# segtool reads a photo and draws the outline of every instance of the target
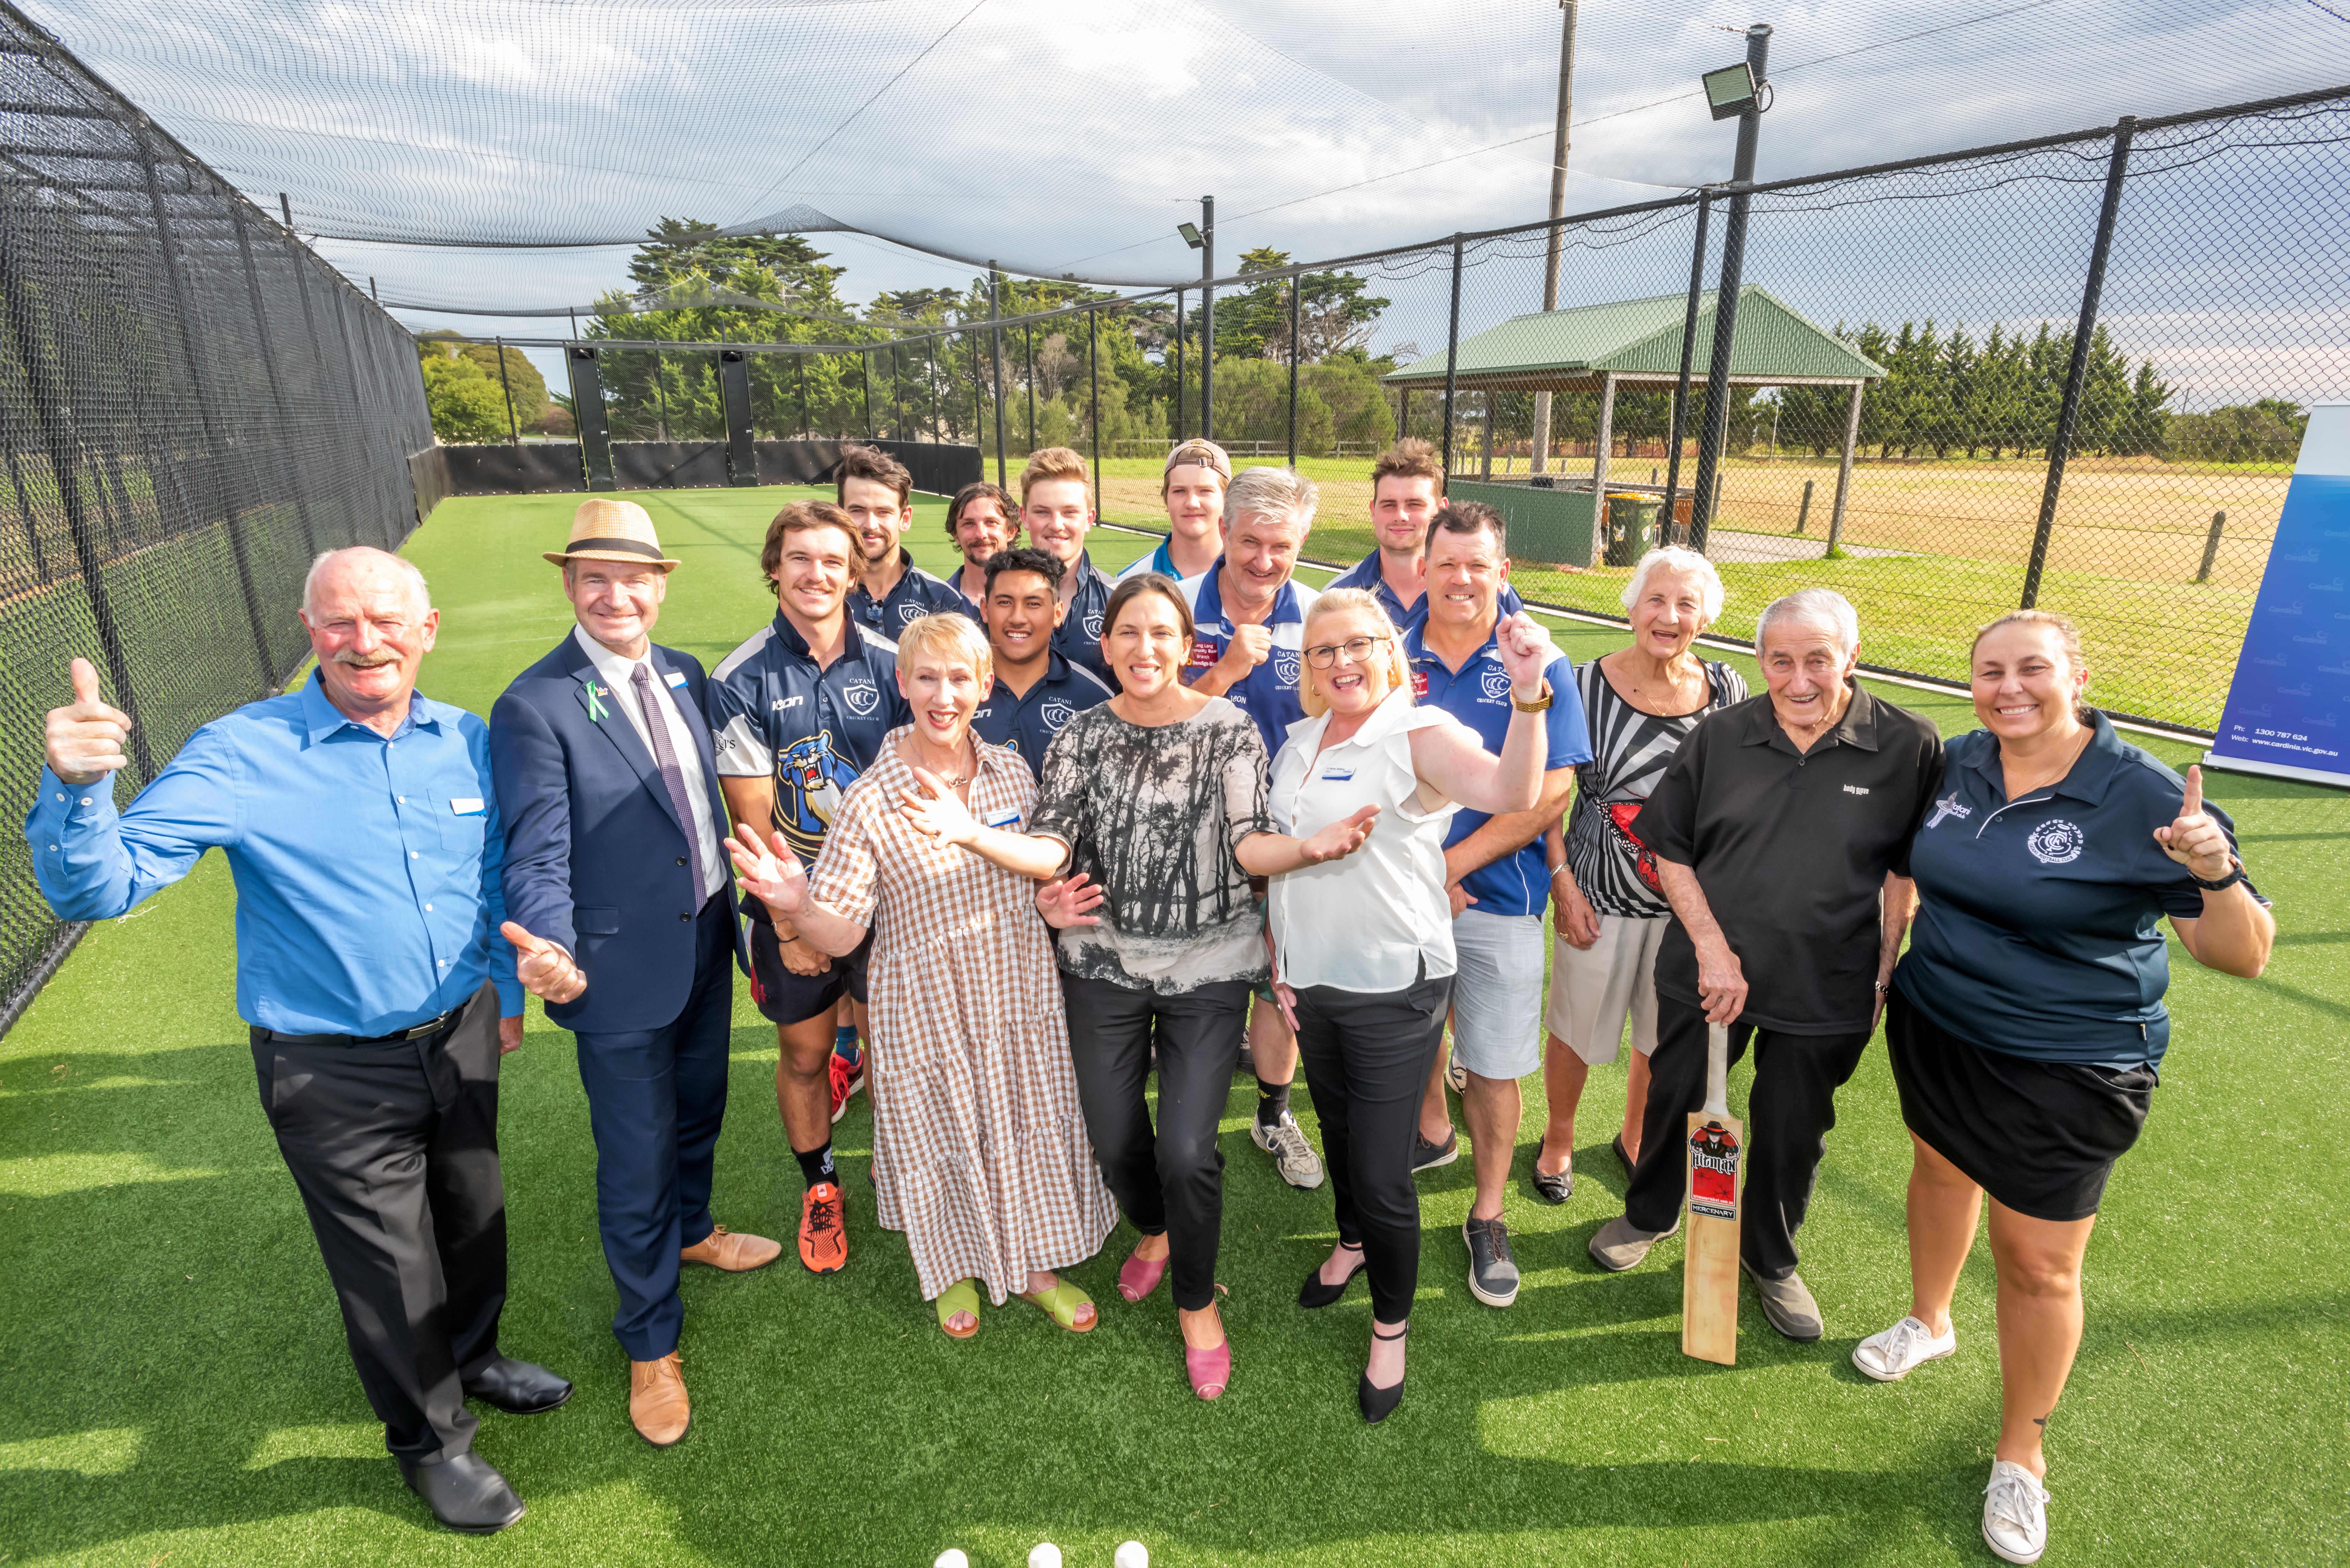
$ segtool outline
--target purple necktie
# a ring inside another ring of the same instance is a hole
[[[631,678],[657,766],[692,854],[696,867],[694,885],[698,893],[702,885],[699,836],[682,774],[671,742],[664,712],[647,662],[635,664]]]

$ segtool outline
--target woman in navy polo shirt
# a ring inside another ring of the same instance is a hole
[[[1895,972],[1886,1023],[1889,1055],[1915,1154],[1907,1207],[1914,1297],[1910,1315],[1855,1348],[1854,1364],[1874,1379],[1891,1382],[1956,1348],[1949,1307],[1988,1191],[2003,1401],[1981,1530],[1993,1552],[2013,1563],[2036,1563],[2046,1544],[2043,1433],[2083,1333],[2080,1264],[2113,1164],[2138,1137],[2168,1040],[2166,915],[2186,950],[2205,966],[2250,978],[2265,967],[2275,925],[2237,859],[2230,818],[2201,807],[2199,769],[2182,780],[2079,701],[2087,678],[2076,631],[2063,617],[2026,609],[2004,616],[1980,633],[1971,654],[1973,702],[1983,728],[1949,742],[1944,790],[1915,835],[1908,857],[1920,901],[1908,950]]]

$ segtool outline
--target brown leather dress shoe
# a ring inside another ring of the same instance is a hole
[[[781,1256],[781,1244],[761,1236],[732,1232],[720,1224],[701,1242],[681,1249],[681,1259],[684,1262],[707,1264],[728,1272],[745,1272],[768,1265]]]
[[[672,1446],[685,1436],[691,1422],[690,1407],[678,1355],[674,1352],[653,1361],[630,1361],[629,1414],[633,1426],[649,1443],[659,1448]]]

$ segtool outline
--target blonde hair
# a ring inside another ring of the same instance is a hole
[[[977,623],[958,611],[926,614],[907,624],[898,638],[897,667],[907,670],[925,656],[968,663],[983,681],[992,677],[992,649]]]
[[[1980,628],[1970,647],[1970,673],[1974,652],[1983,639],[2002,627],[2012,625],[2043,628],[2053,631],[2072,672],[2085,675],[2087,667],[2078,630],[2070,618],[2056,613],[2033,608],[2011,610]],[[2085,723],[2089,722],[2090,706],[2085,700],[2076,698],[2074,708],[2076,719]]]
[[[1409,662],[1404,652],[1401,637],[1375,595],[1364,589],[1340,588],[1323,591],[1307,609],[1304,624],[1304,639],[1309,640],[1314,624],[1330,615],[1347,611],[1363,615],[1373,620],[1377,634],[1387,638],[1387,655],[1383,665],[1375,663],[1366,668],[1381,668],[1389,691],[1401,688],[1410,702],[1412,687]],[[1327,709],[1327,703],[1312,677],[1311,670],[1301,650],[1298,679],[1301,705],[1307,718],[1319,718]]]
[[[1024,507],[1031,488],[1035,483],[1048,481],[1075,480],[1087,484],[1090,496],[1090,476],[1086,459],[1075,450],[1066,447],[1049,447],[1032,452],[1018,479],[1021,504]]]
[[[1291,521],[1298,526],[1302,536],[1310,531],[1318,501],[1318,490],[1315,483],[1288,467],[1257,466],[1245,469],[1224,489],[1223,520],[1227,530],[1235,528],[1244,516],[1253,515]]]

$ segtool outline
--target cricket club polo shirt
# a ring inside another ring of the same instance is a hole
[[[1792,1034],[1865,1033],[1873,1023],[1880,947],[1880,896],[1886,875],[1905,866],[1910,839],[1943,775],[1943,743],[1931,722],[1851,683],[1847,711],[1805,752],[1798,749],[1780,724],[1767,691],[1712,712],[1693,727],[1632,826],[1632,835],[1659,857],[1690,867],[1751,989],[1741,1021]],[[1654,972],[1659,994],[1700,1008],[1694,946],[1677,916],[1662,935]]]
[[[1426,618],[1427,600],[1425,593],[1409,607],[1405,607],[1382,575],[1380,553],[1375,549],[1370,555],[1324,586],[1323,592],[1347,587],[1371,592],[1399,630],[1408,630]],[[1504,617],[1523,610],[1523,602],[1505,581],[1499,589],[1499,614]]]
[[[1044,755],[1054,737],[1077,714],[1109,699],[1113,694],[1107,684],[1090,671],[1048,650],[1046,670],[1024,695],[1014,695],[999,678],[972,716],[972,729],[982,740],[1014,752],[1041,780]]]
[[[847,601],[848,613],[861,630],[894,640],[912,621],[929,613],[953,611],[977,617],[975,611],[952,585],[915,566],[910,553],[901,545],[899,551],[901,576],[884,601],[876,602],[860,581],[851,588]]]
[[[780,609],[772,622],[736,649],[712,671],[707,691],[718,774],[723,777],[772,776],[775,785],[775,827],[804,861],[813,866],[846,790],[874,760],[889,732],[911,721],[910,709],[897,688],[894,642],[860,629],[853,617],[847,621],[844,650],[828,668],[819,669],[805,639]]]
[[[1410,667],[1415,701],[1439,707],[1473,730],[1487,753],[1500,754],[1513,711],[1509,674],[1499,655],[1497,636],[1493,634],[1454,671],[1426,648],[1424,619],[1404,632],[1404,651]],[[1547,907],[1550,877],[1540,836],[1469,875],[1461,881],[1479,912],[1501,916],[1540,916]],[[1544,715],[1544,771],[1588,763],[1593,757],[1579,691],[1569,659],[1561,654],[1544,668],[1554,701]],[[1444,842],[1447,848],[1462,841],[1492,817],[1464,807],[1456,811]]]
[[[1299,695],[1305,612],[1318,596],[1316,590],[1291,580],[1281,585],[1267,621],[1272,645],[1267,657],[1223,694],[1258,725],[1268,756],[1277,755],[1289,726],[1305,716]],[[1188,683],[1222,658],[1236,636],[1236,626],[1225,616],[1219,582],[1226,561],[1222,555],[1205,574],[1181,581],[1179,587],[1193,608],[1194,639],[1184,674]]]
[[[1941,787],[1908,847],[1908,874],[1916,879],[1921,902],[1895,982],[1913,1003],[1946,1031],[1983,1049],[2048,1062],[2127,1069],[2158,1064],[2167,1049],[2168,961],[2160,919],[2200,917],[2203,891],[2151,836],[2178,818],[2186,786],[2178,774],[2143,750],[2121,741],[2105,714],[2092,713],[2093,738],[2063,780],[2008,801],[1996,737],[1980,730],[1950,741]],[[2235,843],[2232,820],[2208,801],[2203,808]]]
[[[1115,691],[1118,685],[1100,648],[1104,618],[1115,581],[1091,563],[1089,554],[1082,553],[1072,571],[1077,585],[1066,604],[1064,620],[1052,638],[1052,649],[1066,659],[1090,671]]]

